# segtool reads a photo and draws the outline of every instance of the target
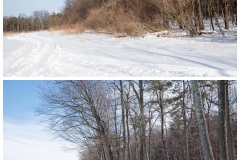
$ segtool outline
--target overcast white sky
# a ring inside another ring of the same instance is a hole
[[[33,11],[40,10],[46,10],[50,12],[51,14],[54,10],[54,12],[60,12],[61,9],[64,5],[65,0],[3,0],[3,16],[17,16],[21,13],[25,14],[28,16],[30,16],[31,15]]]

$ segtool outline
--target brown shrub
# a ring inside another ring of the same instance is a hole
[[[96,8],[97,6],[100,1],[81,0],[66,0],[64,8],[62,12],[63,12],[63,17],[62,15],[61,21],[65,23],[70,24],[82,23],[87,16],[88,16],[89,12],[92,8]]]
[[[124,12],[124,8],[119,4],[115,1],[111,1],[99,8],[93,9],[90,12],[88,16],[84,22],[85,27],[89,29],[95,30],[116,35],[122,34],[126,35],[139,36],[143,34],[147,31],[147,27],[142,23],[140,22],[139,18],[138,18],[131,14]]]
[[[152,5],[144,1],[133,0],[131,1],[121,1],[109,0],[105,3],[97,4],[93,5],[90,1],[86,0],[81,1],[74,1],[74,4],[69,6],[70,7],[65,8],[64,12],[69,11],[69,14],[65,13],[68,18],[66,20],[63,15],[63,21],[67,21],[65,25],[60,27],[59,26],[50,28],[50,30],[63,30],[63,34],[71,34],[82,33],[85,28],[99,32],[105,33],[112,34],[118,37],[127,36],[127,35],[136,36],[141,36],[148,32],[154,32],[159,31],[159,16],[158,9]]]

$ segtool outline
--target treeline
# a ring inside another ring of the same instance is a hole
[[[56,18],[54,17],[59,17],[63,16],[59,13],[57,14],[53,13],[50,15],[48,11],[42,10],[38,11],[34,11],[32,16],[27,16],[24,14],[19,14],[18,18],[13,16],[9,17],[3,17],[3,31],[6,32],[21,32],[25,31],[26,32],[31,31],[48,30],[50,25],[56,25],[55,20]]]
[[[81,26],[80,28],[88,29],[115,34],[121,33],[127,35],[141,35],[147,32],[155,32],[161,30],[170,29],[171,26],[178,26],[178,27],[186,30],[188,34],[192,35],[201,34],[205,27],[203,21],[205,19],[209,19],[211,24],[211,29],[219,28],[222,34],[224,35],[224,33],[219,22],[220,17],[224,19],[224,28],[228,30],[229,28],[229,22],[237,26],[237,0],[130,0],[71,0],[65,0],[65,3],[61,13],[56,14],[54,13],[50,15],[47,11],[35,11],[32,16],[28,17],[21,14],[17,17],[3,17],[3,31],[32,31],[48,29],[58,29],[75,28]]]
[[[48,124],[50,130],[60,137],[75,144],[71,147],[79,150],[81,160],[173,160],[185,160],[202,159],[206,160],[221,159],[227,159],[236,160],[237,154],[237,81],[163,81],[159,80],[149,81],[139,81],[55,81],[39,87],[39,93],[43,101],[41,105],[37,110],[38,114],[42,115],[43,122]]]
[[[112,33],[125,33],[134,35],[138,35],[148,31],[158,31],[164,29],[169,29],[174,24],[186,30],[191,35],[199,34],[205,27],[203,23],[204,18],[211,20],[211,28],[214,30],[217,26],[221,31],[224,34],[219,23],[219,17],[223,18],[225,22],[225,29],[229,29],[229,23],[237,24],[237,0],[130,0],[95,0],[91,1],[85,0],[66,0],[65,5],[62,12],[63,16],[62,20],[64,24],[75,25],[73,24],[79,23],[90,29],[96,30],[100,30]]]

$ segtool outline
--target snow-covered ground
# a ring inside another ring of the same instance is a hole
[[[172,37],[172,35],[156,37],[156,34],[148,34],[143,37],[134,37],[116,38],[110,35],[96,33],[88,31],[78,35],[62,35],[60,31],[51,32],[45,31],[30,33],[17,34],[3,37],[3,77],[27,77],[31,76],[38,77],[60,77],[64,76],[71,77],[118,77],[122,76],[127,77],[202,77],[210,77],[214,76],[221,77],[237,77],[237,31],[236,27],[232,27],[229,32],[227,31],[225,36],[221,36],[217,30],[212,35],[204,34],[196,37],[182,36],[178,36]]]

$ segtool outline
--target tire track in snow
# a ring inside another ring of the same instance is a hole
[[[12,52],[5,52],[6,55],[4,59],[4,76],[22,76],[63,77],[134,77],[132,76],[141,77],[187,77],[206,77],[219,76],[234,77],[236,74],[235,66],[236,62],[229,58],[235,58],[234,54],[226,55],[218,55],[205,51],[202,53],[194,53],[201,50],[201,45],[196,46],[196,51],[190,54],[189,48],[185,45],[185,41],[174,40],[174,44],[176,43],[179,48],[166,46],[161,46],[166,44],[159,43],[166,41],[163,39],[155,39],[156,44],[144,39],[134,40],[130,39],[124,40],[120,43],[113,39],[112,37],[94,34],[93,35],[69,36],[52,35],[50,32],[36,32],[11,36],[6,39],[22,41],[23,46]],[[90,37],[90,40],[84,42],[83,39]],[[184,47],[179,47],[181,43]],[[217,68],[212,66],[212,62]]]
[[[94,56],[76,55],[72,53],[66,51],[58,58],[60,59],[55,58],[51,58],[52,61],[49,60],[49,64],[51,64],[48,68],[52,68],[46,72],[44,76],[57,76],[62,77],[60,76],[77,77],[134,77],[132,76],[141,77],[155,77],[161,75],[162,77],[175,76],[183,77],[187,76],[192,77],[209,77],[223,75],[228,76],[232,76],[236,74],[236,71],[224,71],[220,73],[214,69],[204,68],[206,69],[195,67],[182,66],[164,65],[164,66],[157,64],[144,64],[133,62],[123,61],[112,58],[106,58],[98,56]]]
[[[49,54],[53,54],[60,53],[62,52],[62,48],[60,44],[59,43],[48,38],[43,37],[39,36],[35,33],[26,33],[28,34],[23,34],[15,35],[6,39],[13,40],[17,40],[23,43],[23,46],[15,51],[12,52],[10,56],[5,59],[4,60],[4,65],[3,63],[4,70],[4,74],[6,74],[6,76],[36,76],[43,75],[46,70],[46,63],[49,56]]]

